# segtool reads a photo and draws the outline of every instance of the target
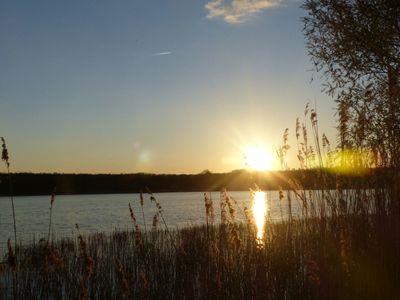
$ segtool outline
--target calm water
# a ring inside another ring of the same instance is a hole
[[[140,206],[139,194],[112,194],[110,195],[79,195],[57,196],[53,207],[52,230],[57,237],[72,236],[78,234],[74,224],[79,224],[80,233],[88,233],[100,231],[109,232],[115,229],[123,229],[132,228],[128,206],[129,201],[133,208],[139,224],[143,226],[143,219]],[[14,197],[18,239],[23,243],[30,242],[33,238],[37,240],[43,237],[47,238],[49,215],[49,196],[31,196],[27,197]],[[190,193],[166,193],[154,194],[164,209],[163,215],[168,226],[172,228],[206,223],[203,192],[192,192]],[[14,237],[13,231],[12,214],[10,198],[6,197],[0,197],[0,249],[5,247],[7,239]],[[250,192],[232,192],[228,194],[238,202],[237,217],[238,221],[244,219],[242,210],[244,206],[251,207],[252,201]],[[269,211],[269,217],[273,220],[282,219],[277,191],[266,192]],[[144,195],[144,209],[147,228],[151,228],[152,219],[156,211],[155,203],[151,202],[148,195]],[[219,192],[214,192],[210,194],[214,202],[215,220],[219,221]],[[283,204],[283,212],[285,213],[287,205]]]

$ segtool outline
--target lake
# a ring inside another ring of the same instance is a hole
[[[103,194],[101,195],[64,195],[56,196],[53,207],[52,220],[52,231],[56,237],[73,236],[77,235],[75,224],[79,225],[80,233],[86,234],[96,232],[108,232],[118,229],[129,229],[133,227],[128,206],[130,202],[138,222],[143,229],[144,225],[140,204],[140,194]],[[18,240],[24,244],[34,239],[47,238],[49,219],[50,196],[25,196],[14,198]],[[154,195],[162,206],[164,219],[170,228],[202,224],[206,223],[204,197],[203,192],[188,192],[184,193],[159,193]],[[0,249],[4,249],[8,238],[14,239],[11,203],[9,197],[0,197]],[[246,206],[251,208],[252,202],[250,191],[230,192],[229,194],[237,203],[239,207],[236,213],[238,221],[244,221],[244,215],[242,209]],[[268,217],[274,220],[281,220],[281,213],[279,202],[279,196],[277,191],[267,191],[266,196],[269,209]],[[144,211],[147,229],[151,229],[152,219],[157,210],[149,195],[144,194]],[[211,196],[214,202],[215,218],[216,223],[220,220],[219,192],[212,192]],[[283,201],[282,205],[284,215],[286,212],[287,204]],[[162,228],[162,219],[158,225]],[[299,213],[298,207],[293,210]]]

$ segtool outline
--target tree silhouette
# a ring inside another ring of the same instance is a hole
[[[303,7],[308,14],[303,18],[304,28],[308,51],[316,71],[321,73],[325,80],[324,91],[336,99],[339,122],[340,143],[342,150],[349,149],[363,151],[367,150],[376,154],[378,158],[376,161],[379,166],[400,167],[400,33],[400,1],[396,0],[306,0]]]

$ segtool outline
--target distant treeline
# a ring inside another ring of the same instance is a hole
[[[56,186],[56,194],[96,194],[119,193],[134,193],[148,190],[158,192],[218,191],[225,188],[230,191],[244,191],[248,190],[256,185],[264,190],[288,189],[290,182],[286,178],[291,178],[300,183],[305,189],[336,188],[336,178],[339,174],[332,170],[298,170],[284,171],[252,172],[245,170],[237,170],[227,173],[212,173],[207,171],[199,174],[182,174],[178,175],[168,174],[149,174],[145,173],[127,174],[84,174],[14,173],[11,177],[14,195],[50,195]],[[357,174],[341,175],[344,189],[351,180],[352,187],[356,181],[363,185],[367,184],[371,186],[376,185],[374,178],[379,178],[379,171],[367,170],[369,171]],[[0,172],[0,196],[6,196],[10,194],[9,176]]]

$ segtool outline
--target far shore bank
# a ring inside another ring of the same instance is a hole
[[[56,195],[101,194],[117,194],[145,192],[149,190],[155,193],[174,192],[199,192],[218,191],[225,189],[232,191],[246,191],[256,185],[263,190],[291,189],[286,178],[297,178],[306,189],[318,189],[322,187],[333,190],[336,186],[335,179],[340,173],[336,170],[326,169],[322,170],[305,170],[271,171],[258,172],[245,170],[237,170],[227,173],[212,173],[207,171],[197,174],[150,174],[146,173],[126,174],[73,174],[51,173],[12,173],[13,196],[29,196],[50,195],[56,187]],[[357,173],[340,174],[350,185],[356,181],[367,181],[371,188],[375,186],[376,179],[383,170],[370,170]],[[8,175],[0,172],[0,196],[10,196]],[[315,178],[322,178],[315,172],[324,172],[324,182]]]

